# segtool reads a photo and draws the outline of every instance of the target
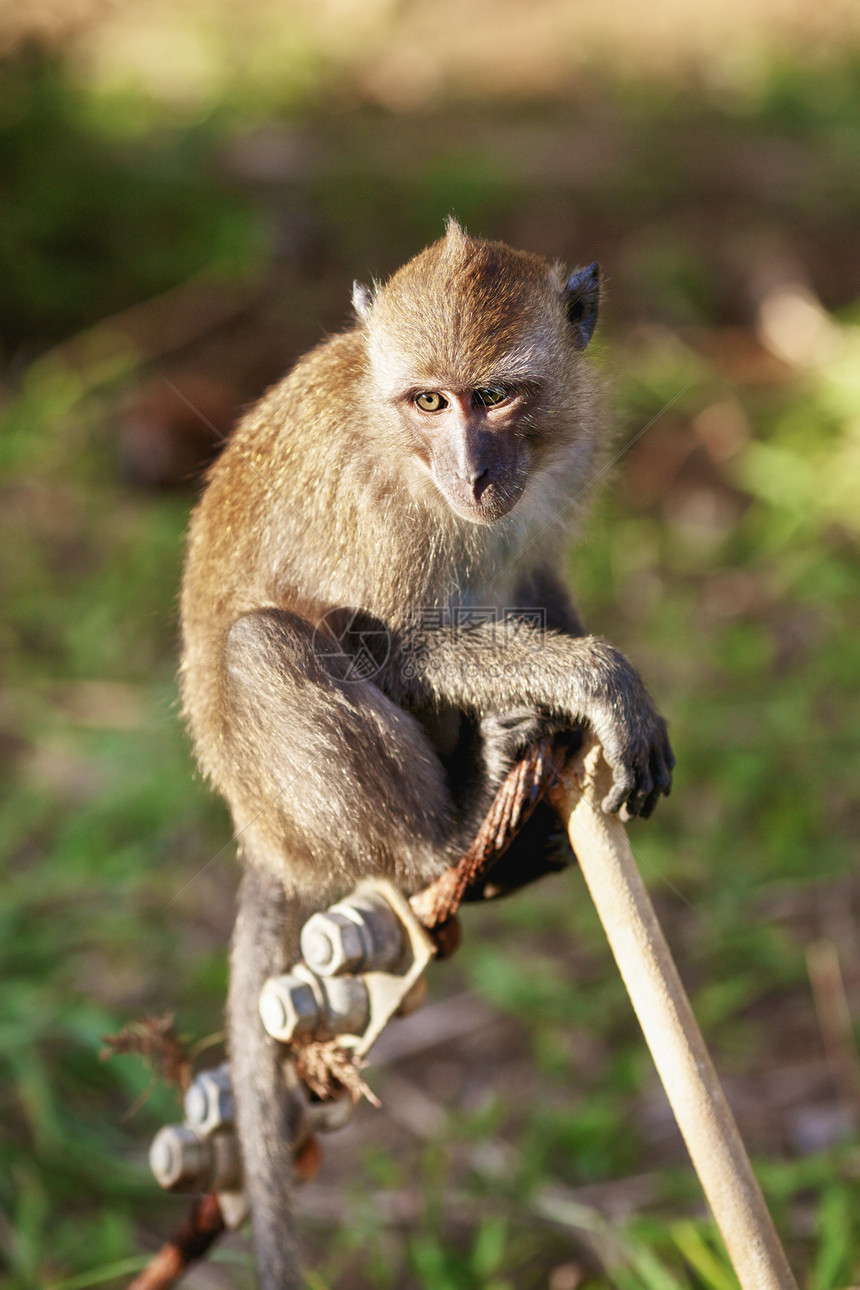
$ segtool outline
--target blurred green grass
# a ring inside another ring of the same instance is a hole
[[[403,129],[410,146],[428,133],[430,162],[391,169],[401,122],[379,116],[327,117],[316,101],[286,117],[334,160],[288,181],[279,197],[225,173],[222,160],[251,114],[246,101],[195,122],[117,130],[116,103],[67,78],[61,59],[26,58],[7,67],[0,149],[13,209],[0,234],[0,266],[9,294],[0,339],[6,365],[0,426],[0,581],[4,601],[0,711],[2,906],[0,1250],[10,1288],[97,1285],[176,1224],[178,1204],[157,1194],[144,1163],[153,1129],[176,1114],[176,1098],[131,1057],[99,1062],[100,1036],[134,1016],[176,1008],[180,1030],[195,1041],[220,1031],[234,878],[227,815],[196,778],[175,707],[175,605],[189,495],[141,489],[118,468],[116,412],[152,356],[98,332],[101,318],[206,272],[229,285],[266,272],[279,234],[279,203],[314,230],[292,263],[289,288],[337,327],[353,273],[389,267],[436,234],[449,208],[485,234],[528,226],[549,246],[575,205],[581,238],[602,228],[619,258],[599,357],[613,384],[623,444],[657,421],[623,456],[570,564],[587,621],[633,654],[670,719],[679,761],[675,796],[633,837],[721,1070],[734,1081],[755,1081],[821,1051],[803,953],[817,935],[837,937],[852,1002],[858,1000],[857,895],[860,589],[860,312],[821,268],[829,342],[811,358],[749,380],[706,343],[745,322],[706,246],[740,200],[731,192],[706,228],[688,223],[683,159],[666,146],[683,115],[672,97],[613,87],[618,136],[638,143],[634,164],[608,167],[575,204],[546,178],[528,182],[511,167],[509,145],[439,146],[434,118]],[[679,1148],[653,1128],[654,1076],[577,874],[467,916],[464,950],[433,984],[440,994],[466,985],[512,1019],[532,1073],[525,1098],[487,1077],[484,1097],[451,1113],[447,1129],[403,1162],[380,1146],[346,1194],[350,1223],[310,1226],[315,1268],[309,1286],[605,1287],[584,1263],[579,1284],[549,1274],[578,1261],[583,1230],[618,1255],[610,1285],[721,1290],[734,1284]],[[821,207],[807,190],[767,209],[772,222],[833,248],[860,214],[857,61],[828,71],[779,66],[752,110],[732,116],[704,102],[683,113],[684,137],[735,146],[773,136],[834,160]],[[857,1135],[801,1155],[778,1110],[767,1132],[754,1135],[768,1197],[809,1290],[838,1290],[860,1279]],[[581,1188],[646,1172],[659,1177],[649,1200],[624,1221],[560,1201],[546,1222],[546,1187]],[[419,1193],[419,1217],[405,1228],[384,1223],[365,1190],[370,1185]],[[565,133],[570,110],[546,104],[507,113],[542,138]],[[480,1169],[480,1145],[504,1141],[513,1151],[503,1169]],[[465,1227],[451,1219],[451,1195],[478,1202]],[[61,343],[91,327],[84,349]],[[652,239],[637,236],[644,209]]]

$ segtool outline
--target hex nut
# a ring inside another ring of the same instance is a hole
[[[259,1010],[266,1031],[274,1038],[282,1042],[286,1042],[310,1036],[317,1030],[322,1019],[320,1004],[309,981],[293,973],[270,978],[263,987],[259,1001]]]
[[[209,1134],[224,1126],[233,1124],[235,1119],[235,1103],[228,1064],[202,1071],[197,1074],[185,1094],[184,1104],[187,1122],[205,1134]]]
[[[394,971],[401,963],[407,938],[399,916],[381,896],[357,894],[308,919],[301,933],[301,948],[304,959],[313,972],[324,978],[369,971]]]
[[[163,1189],[171,1191],[188,1191],[204,1170],[205,1160],[202,1140],[196,1132],[187,1126],[170,1125],[163,1128],[157,1133],[151,1145],[149,1155],[150,1168],[158,1183]]]
[[[306,963],[315,972],[327,977],[354,972],[362,967],[368,948],[359,925],[337,909],[315,913],[305,924],[301,933],[301,952]]]

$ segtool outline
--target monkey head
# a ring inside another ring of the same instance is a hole
[[[509,512],[520,499],[530,476],[581,432],[584,408],[580,406],[584,375],[581,353],[591,338],[597,319],[600,284],[597,263],[566,276],[561,266],[495,242],[471,238],[451,219],[444,238],[427,248],[374,291],[356,282],[352,298],[367,343],[367,385],[377,414],[387,417],[453,512],[473,524],[491,524]]]

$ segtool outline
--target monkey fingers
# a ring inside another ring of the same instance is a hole
[[[649,818],[659,797],[670,793],[675,760],[662,719],[654,717],[652,740],[642,753],[631,755],[629,747],[621,751],[613,746],[616,742],[611,736],[602,742],[607,761],[613,770],[613,788],[601,804],[605,813],[617,813],[624,807],[624,818]]]
[[[653,783],[652,791],[645,799],[638,813],[641,818],[649,818],[653,811],[660,796],[669,796],[672,788],[672,770],[675,764],[675,756],[667,743],[665,751],[657,751],[652,755],[651,772]]]

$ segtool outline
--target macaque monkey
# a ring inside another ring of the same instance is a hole
[[[345,895],[362,876],[384,875],[409,894],[421,889],[464,853],[513,758],[541,734],[593,728],[615,777],[604,809],[646,817],[670,787],[673,759],[665,727],[636,671],[618,649],[585,632],[557,572],[566,526],[601,466],[605,437],[594,379],[583,356],[597,322],[599,266],[567,274],[556,264],[492,241],[472,239],[452,219],[445,235],[375,289],[354,285],[355,325],[314,349],[244,417],[216,465],[192,520],[182,596],[183,704],[202,770],[230,804],[245,870],[233,943],[228,1011],[231,1065],[260,1282],[264,1290],[293,1286],[288,1105],[280,1082],[278,1045],[262,1030],[258,996],[265,979],[298,959],[298,931],[310,913]],[[521,863],[542,872],[548,824],[537,814],[516,842]]]

